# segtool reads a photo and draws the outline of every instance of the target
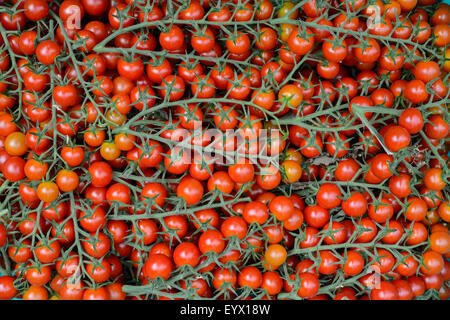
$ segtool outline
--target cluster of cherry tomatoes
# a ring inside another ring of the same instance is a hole
[[[450,6],[431,0],[99,0],[0,0],[0,299],[270,299],[447,299],[450,295],[450,218],[448,152],[448,117],[450,57]],[[263,131],[270,132],[266,140],[259,139]]]

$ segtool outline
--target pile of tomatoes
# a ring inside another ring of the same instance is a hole
[[[0,299],[351,299],[447,299],[450,295],[450,218],[448,153],[449,139],[450,6],[431,0],[59,0],[0,0]]]

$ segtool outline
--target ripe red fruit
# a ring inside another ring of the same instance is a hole
[[[170,276],[173,269],[173,264],[171,260],[167,256],[160,254],[150,254],[143,267],[143,272],[145,277],[149,277],[152,281],[158,277],[160,277],[165,280],[169,279]]]

